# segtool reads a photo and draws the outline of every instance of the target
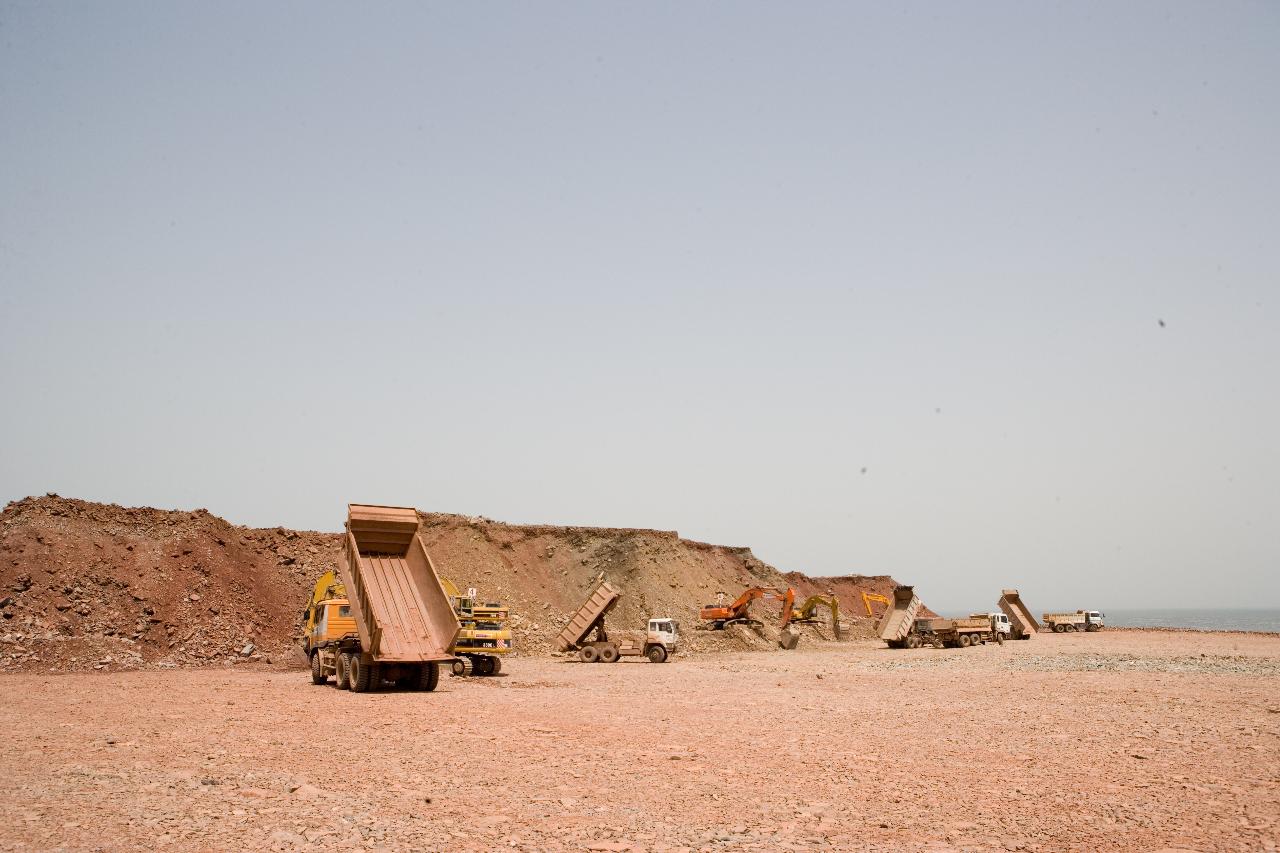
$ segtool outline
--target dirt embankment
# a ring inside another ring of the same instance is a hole
[[[237,526],[208,513],[120,507],[47,495],[10,503],[0,515],[0,669],[63,670],[210,665],[252,662],[286,664],[297,659],[298,619],[316,577],[333,564],[340,546],[340,534]],[[823,578],[781,572],[756,558],[748,548],[720,546],[681,539],[675,531],[503,524],[484,518],[423,512],[421,534],[439,570],[462,588],[475,587],[481,596],[508,602],[519,653],[548,653],[552,639],[596,582],[605,578],[625,591],[611,622],[615,629],[640,628],[649,616],[673,616],[683,623],[687,649],[694,652],[775,648],[778,603],[757,601],[752,612],[766,624],[760,630],[696,631],[698,608],[723,593],[731,599],[748,586],[796,587],[798,604],[810,593],[834,591],[840,597],[843,620],[853,637],[870,634],[860,591],[890,594],[895,582],[887,576]],[[826,625],[806,626],[804,643],[831,639]]]

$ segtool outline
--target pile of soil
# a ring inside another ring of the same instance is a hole
[[[316,578],[336,562],[341,534],[236,526],[203,510],[169,511],[88,502],[51,495],[12,502],[0,514],[0,669],[42,671],[253,664],[300,665],[300,616]],[[727,631],[698,631],[698,609],[722,593],[730,600],[748,586],[796,587],[798,605],[810,593],[835,591],[849,636],[869,636],[874,620],[865,618],[861,591],[890,595],[896,582],[888,576],[813,578],[797,573],[783,574],[745,549],[684,540],[675,531],[506,524],[484,518],[422,512],[421,534],[439,572],[460,587],[509,604],[518,654],[548,654],[555,636],[598,581],[607,580],[625,592],[609,622],[615,631],[642,628],[650,616],[673,617],[681,622],[685,652],[703,652],[777,649],[777,603],[760,600],[751,608],[764,627],[733,626]],[[823,623],[803,626],[802,644],[834,641],[822,610]]]

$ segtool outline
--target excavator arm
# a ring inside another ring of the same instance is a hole
[[[878,594],[863,592],[861,595],[868,617],[874,616],[871,606],[871,601],[876,601],[883,604],[888,608],[891,603],[887,597]]]

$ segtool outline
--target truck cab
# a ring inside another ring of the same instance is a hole
[[[1086,630],[1093,631],[1101,630],[1104,626],[1105,614],[1095,610],[1082,611],[1085,618]]]
[[[340,598],[317,601],[309,607],[305,613],[305,645],[308,653],[313,649],[325,647],[346,638],[357,636],[357,630],[348,600]]]
[[[1013,630],[1011,623],[1007,615],[1002,612],[993,612],[989,614],[993,633],[1001,635],[1006,639],[1011,639]]]
[[[646,646],[653,645],[661,645],[668,656],[676,652],[678,635],[678,622],[670,618],[652,618],[648,622],[646,641]]]

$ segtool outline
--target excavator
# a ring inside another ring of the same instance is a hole
[[[749,616],[749,609],[752,602],[761,598],[780,599],[784,602],[782,628],[788,627],[793,617],[793,608],[795,596],[794,589],[788,588],[785,592],[776,588],[754,587],[746,590],[730,604],[726,606],[721,602],[702,606],[699,615],[700,619],[711,623],[708,627],[713,630],[723,629],[726,625],[742,622],[757,625],[763,624]]]
[[[862,592],[861,595],[868,617],[874,616],[871,606],[871,601],[876,601],[885,605],[887,610],[891,603],[888,597],[879,594]]]
[[[800,608],[796,609],[792,612],[792,622],[807,623],[814,623],[819,620],[815,617],[815,609],[820,605],[826,607],[830,612],[832,629],[836,639],[842,639],[843,631],[839,616],[839,605],[838,598],[833,594],[826,595],[813,595],[806,599]]]
[[[779,645],[785,649],[794,649],[799,639],[799,634],[790,628],[794,615],[795,590],[789,587],[784,591],[776,588],[754,587],[746,590],[733,602],[727,606],[720,602],[703,606],[699,612],[700,619],[710,623],[707,627],[713,630],[722,630],[727,624],[744,623],[759,626],[763,623],[749,616],[749,609],[752,602],[762,598],[781,599],[782,603]]]

